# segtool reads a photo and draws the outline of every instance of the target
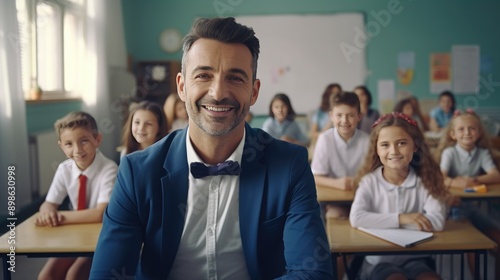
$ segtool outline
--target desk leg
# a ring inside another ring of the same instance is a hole
[[[9,258],[8,257],[5,253],[4,255],[2,255],[2,262],[3,274],[3,279],[7,280],[11,280],[11,274],[9,270],[8,269],[8,264],[7,262]]]
[[[483,253],[481,252],[477,251],[473,254],[475,255],[474,259],[475,263],[475,267],[474,274],[473,278],[479,280],[480,280],[480,255]]]
[[[336,254],[331,254],[332,264],[333,279],[336,280],[338,280],[337,271],[338,270],[337,267],[337,258]]]
[[[488,254],[487,250],[483,255],[484,255],[483,259],[484,263],[483,270],[483,279],[487,279],[487,265],[488,261],[487,260]],[[496,268],[496,269],[500,269],[500,268]]]
[[[460,253],[460,259],[461,263],[460,268],[460,279],[463,280],[464,278],[464,257],[466,253],[462,253],[461,255]],[[454,258],[454,255],[451,255],[451,258]],[[451,268],[453,270],[454,270],[452,265]]]

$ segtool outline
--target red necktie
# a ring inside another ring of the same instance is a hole
[[[87,177],[83,174],[79,176],[79,186],[78,201],[77,210],[87,209],[86,208],[86,187]]]

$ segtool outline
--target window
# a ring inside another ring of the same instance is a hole
[[[84,72],[85,50],[85,36],[86,0],[16,0],[20,34],[19,42],[22,68],[22,81],[25,98],[30,100],[30,91],[38,87],[42,90],[45,96],[54,98],[77,97],[81,96],[83,81],[82,76]]]

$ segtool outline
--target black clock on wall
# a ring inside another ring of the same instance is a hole
[[[159,103],[162,105],[169,94],[173,92],[177,92],[176,83],[175,79],[178,72],[180,72],[180,61],[138,61],[136,67],[136,86],[135,97],[136,101],[148,100]]]

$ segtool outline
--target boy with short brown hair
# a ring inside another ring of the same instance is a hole
[[[117,173],[117,167],[116,163],[105,157],[98,149],[102,139],[102,134],[98,131],[96,121],[90,114],[83,112],[72,112],[55,122],[54,126],[59,138],[58,144],[68,158],[58,166],[44,203],[41,206],[35,222],[37,226],[47,226],[52,227],[66,224],[83,223],[92,223],[101,222],[104,211],[108,203]],[[92,260],[88,258],[81,257],[79,258],[49,258],[39,275],[39,279],[88,279]],[[69,196],[72,208],[77,211],[58,211],[58,207],[62,203],[66,196]]]

